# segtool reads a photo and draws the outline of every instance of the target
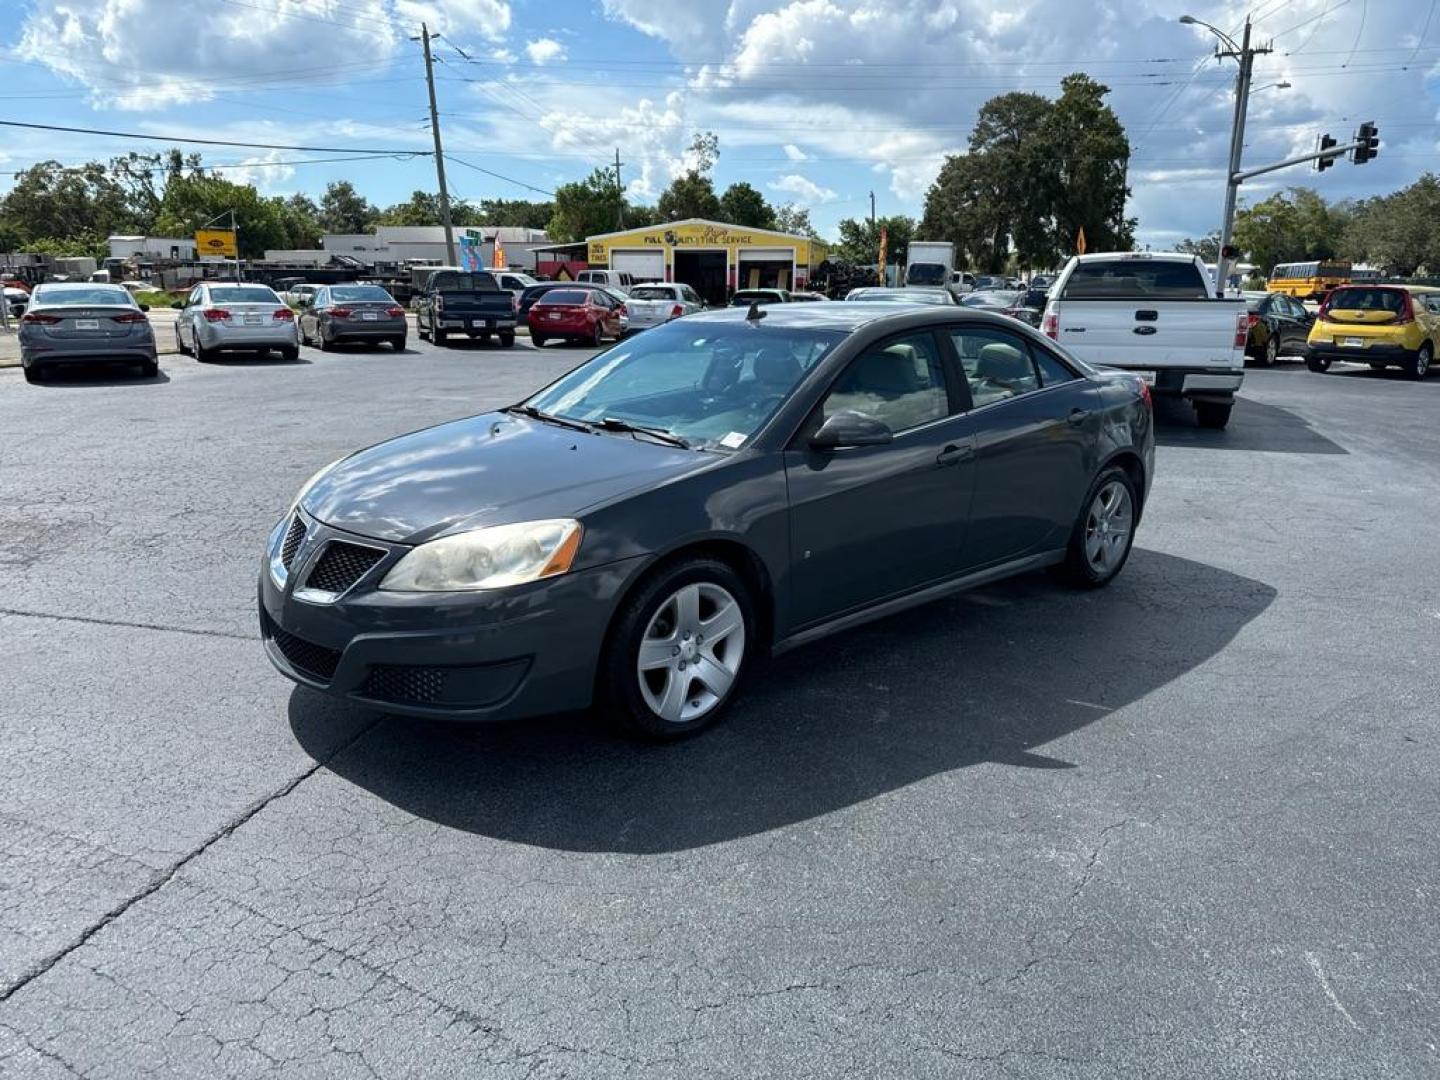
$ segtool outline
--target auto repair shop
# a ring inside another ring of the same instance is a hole
[[[711,304],[725,304],[731,291],[742,288],[803,289],[812,269],[826,257],[825,243],[802,236],[699,219],[686,220],[588,237],[587,260],[590,268],[607,268],[631,273],[637,281],[669,281],[688,284]]]

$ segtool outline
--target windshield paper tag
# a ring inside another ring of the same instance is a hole
[[[746,440],[746,435],[738,432],[731,432],[720,440],[720,445],[730,449],[736,449],[743,445]]]

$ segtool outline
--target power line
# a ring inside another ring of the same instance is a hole
[[[555,192],[532,185],[528,183],[473,164],[451,154],[445,154],[445,160],[487,175],[527,189],[534,192],[554,198]]]
[[[0,120],[0,127],[95,135],[120,138],[179,143],[213,145],[242,148],[282,150],[305,152],[366,154],[380,156],[431,156],[429,151],[406,149],[386,149],[343,147],[331,147],[251,142],[184,136],[170,134],[160,135],[23,122],[6,120]]]
[[[194,169],[198,172],[244,170],[260,168],[288,167],[373,160],[395,160],[397,155],[385,154],[365,154],[348,156],[280,161],[256,161],[221,163],[202,163]],[[18,175],[29,170],[20,168],[19,170],[0,170],[0,175]],[[61,171],[68,172],[82,171],[80,167],[62,167]],[[189,165],[184,165],[181,169],[188,169]]]

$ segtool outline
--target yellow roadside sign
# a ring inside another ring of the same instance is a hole
[[[238,257],[238,251],[235,232],[231,230],[198,230],[195,235],[198,256],[215,256],[233,258]]]

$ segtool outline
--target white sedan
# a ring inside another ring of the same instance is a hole
[[[700,296],[688,285],[667,283],[648,283],[630,287],[625,303],[629,322],[628,329],[632,331],[646,329],[701,310],[705,305]]]

